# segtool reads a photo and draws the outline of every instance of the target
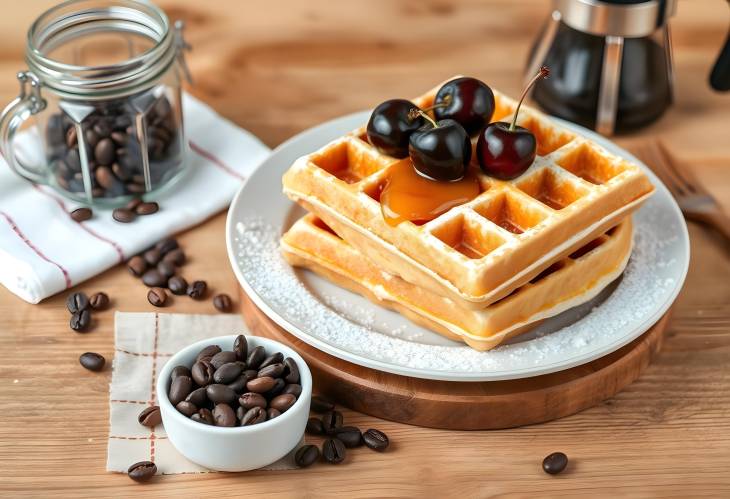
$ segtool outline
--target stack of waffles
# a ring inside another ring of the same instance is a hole
[[[531,167],[515,180],[501,181],[483,174],[474,159],[470,168],[479,181],[480,194],[424,223],[405,221],[395,224],[384,217],[380,196],[389,179],[410,158],[396,159],[380,153],[368,143],[365,128],[358,129],[297,160],[283,177],[284,193],[310,212],[291,227],[281,241],[282,253],[292,265],[306,268],[381,305],[395,310],[417,323],[478,350],[488,350],[567,309],[589,301],[622,273],[631,254],[633,235],[631,215],[651,194],[654,188],[639,166],[613,155],[589,139],[562,128],[537,111],[523,106],[516,123],[532,131],[537,139],[537,156]],[[517,105],[515,101],[495,91],[494,121],[510,121]],[[431,106],[438,87],[412,101],[422,109]]]

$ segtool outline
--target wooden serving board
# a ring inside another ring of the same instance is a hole
[[[536,377],[514,380],[491,382],[456,382],[428,380],[392,374],[356,365],[323,352],[287,332],[266,316],[245,293],[241,292],[241,304],[245,322],[254,333],[288,344],[297,349],[308,364],[313,374],[315,391],[351,409],[385,419],[425,427],[466,430],[502,429],[549,421],[570,415],[591,407],[611,397],[638,378],[661,347],[669,313],[647,332],[626,346],[600,359],[568,370]]]

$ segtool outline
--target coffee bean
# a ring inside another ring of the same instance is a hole
[[[91,129],[85,131],[84,135],[88,146],[93,149],[97,145],[99,140],[99,136]]]
[[[274,387],[275,383],[274,378],[268,377],[260,377],[247,382],[247,389],[252,392],[259,393],[263,393],[268,391]]]
[[[264,393],[264,396],[271,399],[282,393],[284,388],[286,384],[283,379],[279,378],[274,378],[274,386],[269,390]]]
[[[216,426],[225,427],[231,427],[236,426],[237,419],[235,414],[232,408],[228,405],[224,403],[216,405],[212,412]]]
[[[147,270],[148,266],[146,262],[142,256],[136,255],[129,259],[127,263],[128,268],[131,274],[137,277],[141,277],[145,272]]]
[[[138,416],[138,421],[140,425],[148,427],[153,427],[158,425],[162,423],[160,408],[157,406],[149,406],[144,409]]]
[[[111,165],[115,158],[115,152],[116,148],[112,140],[108,138],[102,138],[96,145],[94,149],[94,157],[97,163],[101,165]]]
[[[282,363],[284,359],[284,355],[280,352],[277,352],[267,357],[264,361],[263,361],[259,367],[259,369],[275,364]]]
[[[232,382],[228,384],[229,387],[238,393],[243,393],[246,389],[247,382],[255,378],[257,373],[254,371],[244,371],[239,377]]]
[[[179,376],[172,381],[169,389],[168,396],[170,402],[173,406],[184,400],[190,393],[192,389],[192,378],[185,376]]]
[[[213,302],[214,306],[218,311],[223,312],[229,312],[232,307],[232,302],[230,297],[226,294],[218,294],[213,298]]]
[[[162,257],[162,253],[156,248],[151,248],[143,253],[143,257],[147,263],[151,266],[156,266],[160,261]]]
[[[313,396],[311,400],[311,405],[310,410],[317,413],[323,413],[335,410],[334,409],[334,404],[319,396]]]
[[[146,190],[144,183],[140,184],[132,183],[134,182],[130,182],[125,185],[125,186],[127,190],[130,193],[137,194],[141,194],[147,191]]]
[[[67,297],[66,304],[68,311],[73,314],[80,311],[85,310],[89,307],[89,302],[88,298],[86,294],[82,292],[76,292],[71,294]]]
[[[234,352],[230,351],[221,351],[213,356],[210,361],[214,368],[219,369],[223,364],[231,363],[236,361],[236,357]]]
[[[198,300],[203,298],[206,292],[207,288],[207,282],[200,280],[196,280],[188,286],[187,294],[192,298]]]
[[[209,345],[205,347],[197,354],[196,359],[198,361],[202,360],[206,360],[210,361],[213,356],[222,351],[219,345]]]
[[[141,483],[149,481],[157,472],[157,467],[152,461],[142,461],[131,465],[127,472],[129,477],[133,480]]]
[[[554,452],[544,458],[542,465],[544,471],[549,474],[558,474],[562,472],[566,467],[568,463],[568,458],[566,454],[562,452]]]
[[[116,131],[115,131],[110,134],[111,141],[112,140],[116,145],[123,146],[127,144],[129,140],[129,136],[124,133]]]
[[[282,391],[283,395],[284,394],[288,393],[293,395],[298,398],[301,395],[302,389],[301,385],[293,383],[294,384],[287,384]]]
[[[214,373],[214,379],[215,383],[228,384],[234,381],[242,372],[241,366],[235,363],[231,362],[221,365]]]
[[[140,198],[132,198],[125,206],[125,208],[131,211],[135,211],[138,205],[142,203],[142,201]]]
[[[179,412],[187,417],[191,417],[194,414],[198,412],[198,407],[191,402],[186,400],[178,403],[175,407]]]
[[[243,394],[238,400],[240,406],[247,410],[256,407],[267,408],[267,402],[262,394],[252,392],[248,392]]]
[[[244,414],[243,418],[241,418],[241,426],[245,426],[257,424],[266,421],[267,417],[267,413],[263,408],[259,407],[253,407]]]
[[[206,360],[201,360],[196,362],[193,366],[191,370],[193,380],[201,387],[209,385],[213,381],[214,369],[210,362]]]
[[[204,424],[213,425],[215,424],[215,421],[211,411],[206,408],[200,408],[198,413],[191,416],[191,419]]]
[[[108,123],[104,120],[100,120],[95,123],[93,127],[93,130],[100,138],[109,137],[110,133],[111,133],[111,129]]]
[[[74,147],[77,143],[77,131],[75,126],[71,126],[67,131],[65,139],[66,145],[69,149]]]
[[[166,291],[162,288],[158,287],[154,287],[149,290],[147,294],[147,298],[149,303],[156,307],[162,307],[166,304],[168,295]]]
[[[284,362],[285,369],[284,374],[284,378],[287,383],[294,384],[299,383],[300,379],[300,375],[298,367],[295,360],[291,358],[286,358]]]
[[[73,220],[77,222],[81,222],[86,221],[92,218],[93,214],[91,209],[86,207],[82,207],[74,210],[70,212],[70,216]]]
[[[168,279],[174,276],[176,270],[174,265],[168,262],[160,261],[156,267],[157,271],[166,279]]]
[[[266,357],[265,350],[263,346],[258,346],[253,349],[249,353],[246,361],[249,369],[253,369],[258,370],[261,364]]]
[[[135,212],[138,215],[143,215],[141,216],[153,214],[159,211],[159,206],[157,202],[143,202],[136,207]]]
[[[185,295],[187,292],[188,284],[186,280],[182,277],[178,275],[174,275],[169,278],[167,284],[169,289],[173,294],[178,295]]]
[[[301,468],[305,468],[311,465],[316,462],[319,458],[320,454],[318,447],[314,445],[304,445],[298,449],[295,454],[295,462],[297,466]]]
[[[208,401],[206,391],[206,387],[202,386],[194,390],[186,397],[185,401],[189,402],[199,407],[205,406]]]
[[[338,411],[331,411],[324,414],[321,419],[324,427],[325,433],[330,434],[334,433],[335,430],[343,425],[343,415]]]
[[[206,388],[206,393],[208,400],[215,404],[223,403],[230,404],[234,402],[237,398],[236,392],[226,385],[222,384],[209,384]]]
[[[151,287],[160,287],[166,284],[167,280],[154,268],[146,271],[142,276],[142,281],[146,286]]]
[[[314,435],[321,435],[325,433],[323,424],[321,419],[314,417],[310,417],[307,422],[305,432]]]
[[[187,376],[192,378],[191,371],[187,367],[182,365],[177,365],[179,366],[174,367],[172,371],[171,372],[171,381],[180,376]]]
[[[338,438],[327,438],[322,445],[322,454],[326,462],[333,464],[339,464],[346,458],[346,452],[344,444]]]
[[[97,353],[91,352],[86,352],[79,357],[79,361],[82,366],[87,369],[91,371],[98,372],[104,369],[105,362],[105,358],[101,355]]]
[[[90,328],[91,322],[91,316],[89,310],[83,310],[72,314],[69,325],[71,329],[77,332],[86,332]]]
[[[258,377],[269,377],[276,378],[280,377],[283,373],[285,368],[283,363],[278,363],[274,364],[270,364],[258,370]]]
[[[81,172],[81,165],[79,153],[78,149],[71,149],[67,151],[67,152],[64,158],[64,162],[72,172],[77,173]]]
[[[118,181],[112,171],[108,166],[101,166],[96,169],[94,173],[96,181],[99,185],[105,189],[112,189]]]
[[[157,242],[155,248],[159,250],[161,253],[166,254],[174,250],[179,248],[179,244],[177,240],[173,238],[168,237]]]
[[[362,434],[358,428],[353,426],[344,426],[336,429],[334,434],[338,439],[342,441],[346,448],[353,448],[358,447],[362,445]]]
[[[234,340],[233,349],[237,360],[246,362],[247,358],[248,346],[246,337],[240,333]]]
[[[171,251],[164,255],[163,260],[164,261],[171,263],[176,266],[180,266],[184,265],[186,261],[186,257],[184,251],[178,248]]]
[[[281,411],[278,410],[274,408],[268,408],[267,411],[267,420],[270,420],[275,418],[281,415]]]
[[[102,310],[106,309],[109,305],[110,301],[108,295],[103,292],[99,292],[92,295],[89,299],[89,304],[92,309],[97,310]]]
[[[129,223],[135,221],[136,215],[132,211],[121,208],[117,208],[113,210],[112,215],[113,219],[121,223]]]
[[[294,395],[290,394],[282,394],[277,396],[270,401],[269,406],[280,411],[282,413],[286,412],[290,408],[296,403],[297,399]]]
[[[382,432],[378,430],[374,429],[369,429],[362,434],[363,441],[368,447],[374,450],[381,452],[387,449],[389,445],[389,440],[387,436]]]

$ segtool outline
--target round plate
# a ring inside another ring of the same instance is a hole
[[[491,381],[537,376],[574,367],[611,353],[648,330],[668,309],[681,289],[689,265],[689,242],[686,225],[679,208],[666,188],[650,170],[642,165],[657,191],[635,215],[635,246],[629,263],[622,277],[593,300],[548,320],[530,332],[488,352],[479,352],[412,323],[397,313],[378,306],[366,299],[334,285],[310,272],[291,268],[279,254],[279,237],[305,212],[282,194],[281,177],[294,161],[366,122],[370,113],[366,111],[342,117],[307,130],[280,145],[249,178],[235,197],[229,209],[226,228],[227,248],[232,267],[244,290],[264,313],[284,329],[316,348],[347,361],[373,369],[420,378],[454,381]],[[641,164],[635,157],[608,140],[582,127],[556,119],[565,127],[595,141],[611,152]]]

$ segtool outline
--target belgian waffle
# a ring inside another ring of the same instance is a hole
[[[592,299],[623,271],[630,255],[632,244],[632,226],[630,218],[556,263],[504,298],[482,310],[471,310],[460,306],[449,299],[417,286],[384,271],[376,264],[365,258],[351,245],[342,239],[320,219],[310,214],[295,223],[282,239],[282,251],[286,259],[293,265],[309,269],[346,288],[365,296],[374,302],[395,310],[413,321],[453,339],[461,340],[477,350],[491,349],[508,339],[533,327],[542,320]]]
[[[527,172],[512,181],[501,181],[482,174],[475,163],[471,165],[478,177],[481,193],[474,199],[449,211],[422,225],[406,222],[391,227],[383,218],[379,198],[390,172],[401,160],[380,153],[367,142],[363,127],[297,160],[283,177],[284,193],[322,219],[346,240],[383,269],[467,307],[481,309],[509,294],[514,289],[528,282],[553,264],[617,224],[640,206],[653,193],[653,186],[638,166],[610,153],[589,139],[575,134],[554,123],[540,112],[523,106],[516,123],[534,132],[538,143],[537,158]],[[511,99],[495,91],[496,108],[493,120],[510,120],[517,104]],[[423,108],[431,106],[438,86],[412,102]]]

